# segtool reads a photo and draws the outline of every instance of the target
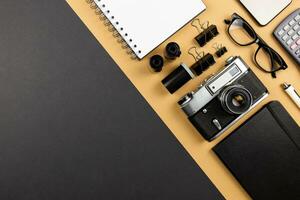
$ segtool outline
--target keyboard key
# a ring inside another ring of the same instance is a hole
[[[292,40],[295,40],[300,36],[296,34],[292,36]]]
[[[297,22],[295,20],[291,20],[289,23],[290,26],[292,26]]]
[[[283,29],[286,31],[291,27],[288,25],[286,25],[286,27],[285,25]],[[299,21],[299,23],[300,23],[300,22]]]
[[[280,36],[283,35],[285,31],[282,29],[278,32],[279,37]]]
[[[291,39],[290,38],[287,42],[286,41],[287,45],[291,45],[294,41]]]
[[[285,42],[287,40],[289,36],[287,34],[283,36],[282,38]]]
[[[288,35],[291,36],[294,32],[294,30],[292,28],[289,32],[288,30]]]
[[[285,49],[287,52],[291,54],[298,64],[300,64],[300,7],[297,8],[299,9],[297,9],[282,21],[273,32],[273,34],[280,43]]]
[[[290,48],[292,49],[290,50],[293,50],[297,48],[297,44],[293,44]]]

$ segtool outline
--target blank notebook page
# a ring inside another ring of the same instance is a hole
[[[142,58],[181,28],[205,9],[205,6],[201,0],[95,0],[95,2],[110,21],[139,58]]]

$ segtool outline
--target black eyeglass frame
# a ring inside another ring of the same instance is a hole
[[[276,77],[275,72],[289,68],[283,58],[260,37],[248,22],[236,13],[235,13],[231,15],[231,20],[224,20],[225,22],[228,26],[227,28],[227,32],[232,41],[234,41],[237,45],[242,46],[249,46],[255,43],[258,45],[258,49],[256,51],[254,55],[254,60],[259,69],[267,73],[271,73],[273,77]],[[243,27],[247,32],[253,39],[254,40],[250,42],[245,44],[242,44],[236,41],[232,35],[230,33],[230,28],[232,24],[233,24],[235,20],[242,20],[244,26]],[[267,70],[258,63],[257,58],[258,53],[261,49],[267,51],[270,57],[271,61],[271,70]],[[276,61],[279,65],[279,67],[274,66]]]

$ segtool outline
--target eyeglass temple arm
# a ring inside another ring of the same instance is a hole
[[[281,69],[286,69],[288,67],[286,63],[282,57],[274,50],[265,43],[264,42],[262,39],[260,42],[260,44],[262,47],[264,51],[268,51],[269,55],[270,54],[272,61],[272,68],[276,67],[274,62],[278,62],[276,63],[280,64]]]

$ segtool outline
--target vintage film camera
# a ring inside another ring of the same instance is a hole
[[[201,84],[198,89],[185,95],[178,103],[187,116],[190,121],[202,135],[206,140],[211,141],[221,134],[231,126],[245,114],[253,108],[265,98],[268,96],[268,90],[241,58],[242,57],[230,57],[226,62],[225,68]]]

